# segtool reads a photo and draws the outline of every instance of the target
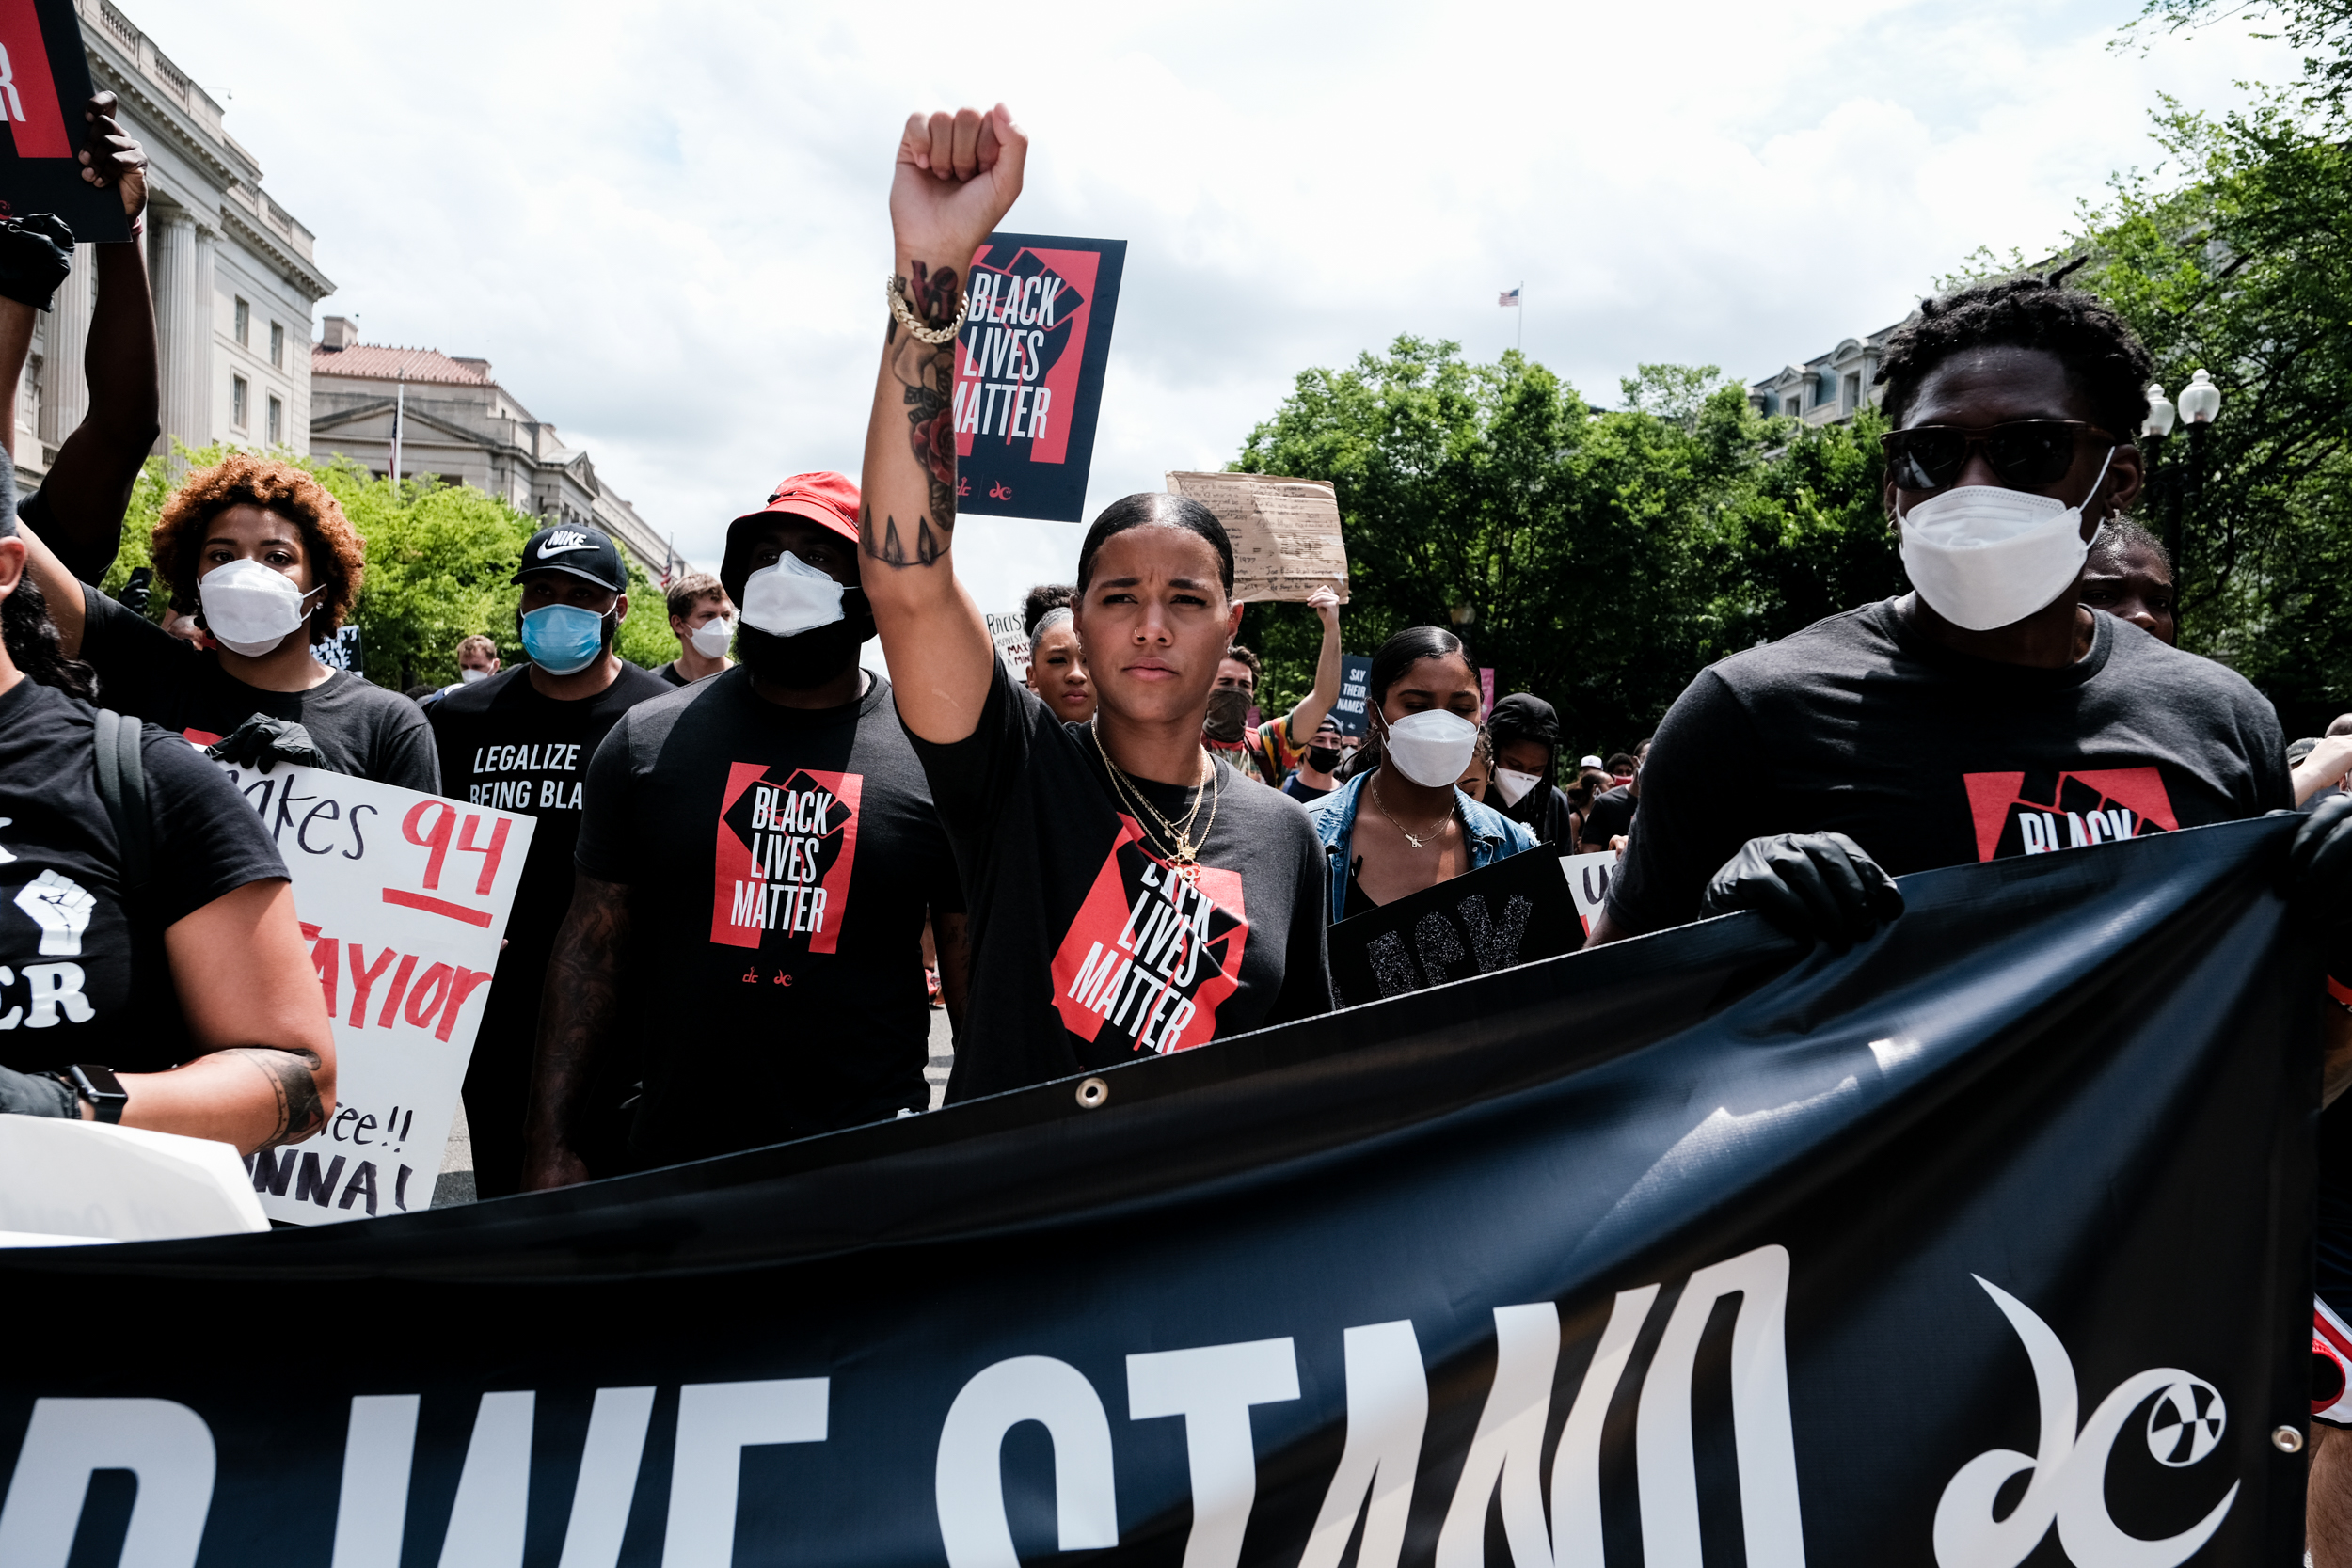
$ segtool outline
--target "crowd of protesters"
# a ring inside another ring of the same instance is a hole
[[[1333,928],[1523,853],[1616,857],[1593,945],[1745,909],[1808,941],[1847,946],[1902,915],[1901,873],[2059,847],[1980,780],[2136,779],[2117,835],[2306,809],[2291,860],[2306,897],[2352,868],[2352,716],[2290,748],[2269,704],[2226,667],[2178,649],[2172,562],[2135,522],[2149,356],[2118,316],[2056,274],[1979,284],[1931,302],[1884,345],[1885,503],[1913,588],[1707,668],[1638,745],[1569,762],[1556,708],[1524,691],[1487,705],[1472,650],[1438,626],[1399,627],[1373,654],[1361,735],[1340,721],[1343,602],[1327,587],[1306,601],[1322,630],[1311,689],[1284,712],[1260,713],[1263,663],[1241,641],[1232,539],[1199,500],[1139,493],[1104,507],[1083,537],[1073,581],[1029,594],[1025,673],[1009,668],[957,571],[954,459],[931,438],[949,394],[965,264],[1018,197],[1027,142],[1001,109],[912,119],[893,175],[894,288],[862,473],[798,472],[728,524],[722,569],[666,586],[675,658],[651,672],[617,657],[630,578],[619,546],[593,526],[544,527],[521,549],[516,621],[457,644],[458,682],[405,699],[317,657],[358,599],[366,548],[333,497],[297,466],[245,453],[184,477],[149,540],[159,602],[103,594],[133,483],[159,433],[154,319],[139,245],[97,245],[87,416],[21,502],[0,463],[0,835],[21,919],[0,923],[0,1112],[103,1119],[262,1148],[309,1136],[334,1109],[335,1045],[278,850],[213,759],[302,763],[537,819],[464,1089],[481,1196],[552,1187],[924,1111],[934,1000],[954,1033],[950,1102],[1090,1072],[1331,1009]],[[0,224],[0,385],[14,387],[44,301],[72,263],[71,235],[40,217]],[[2323,1191],[2318,1311],[2352,1336],[2352,1180]],[[142,217],[145,161],[99,96],[87,106],[86,176]],[[2352,1462],[2329,1435],[2314,1452],[2313,1516],[2352,1524]],[[2329,981],[2326,1097],[2352,1082],[2352,987]],[[2315,1522],[2322,1568],[2347,1557]],[[893,679],[860,664],[877,636]]]

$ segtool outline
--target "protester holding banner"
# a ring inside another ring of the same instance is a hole
[[[0,464],[0,806],[8,917],[0,927],[0,1113],[87,1119],[230,1142],[246,1153],[313,1134],[334,1109],[334,1038],[282,861],[260,819],[222,773],[174,735],[90,706],[87,667],[66,661],[47,620],[24,613],[27,549],[16,533],[12,472]]]
[[[856,486],[838,473],[787,479],[766,504],[731,523],[721,576],[728,600],[741,606],[739,667],[627,713],[595,755],[576,857],[576,888],[549,970],[532,1101],[527,1186],[565,1185],[603,1172],[581,1148],[587,1099],[615,1053],[632,1041],[641,1053],[644,1089],[628,1135],[628,1164],[641,1167],[698,1159],[927,1109],[930,1012],[920,940],[929,914],[951,1022],[963,1018],[963,913],[952,857],[916,756],[891,704],[891,683],[858,665],[874,620],[859,586]],[[679,998],[691,997],[696,1027],[675,1028]]]
[[[2177,646],[2174,576],[2169,552],[2154,533],[2126,517],[2111,518],[2090,547],[2082,574],[2079,592],[2081,604],[2126,619],[2169,645]]]
[[[1572,803],[1555,785],[1559,738],[1558,717],[1553,705],[1530,693],[1511,693],[1498,701],[1486,725],[1494,750],[1495,783],[1502,813],[1531,830],[1539,844],[1551,846],[1559,854],[1576,853]]]
[[[865,585],[893,672],[897,705],[929,776],[972,911],[972,994],[947,1093],[952,1101],[1179,1049],[1330,1006],[1320,909],[1322,859],[1296,802],[1250,784],[1200,748],[1211,690],[1243,610],[1232,600],[1232,546],[1212,512],[1179,496],[1145,493],[1115,501],[1092,523],[1079,554],[1075,620],[1099,703],[1090,725],[1062,724],[995,659],[983,617],[953,575],[957,472],[951,426],[954,327],[962,309],[962,273],[1019,193],[1027,141],[1002,108],[911,118],[898,150],[890,203],[897,248],[891,310],[866,451],[862,531]]]
[[[683,575],[665,589],[671,628],[680,643],[680,656],[657,672],[663,679],[675,687],[688,685],[728,669],[732,662],[725,655],[732,642],[734,608],[719,578],[702,571]]]
[[[364,568],[363,544],[335,499],[310,473],[289,463],[236,452],[215,467],[190,473],[166,504],[150,541],[157,570],[176,594],[195,598],[206,646],[188,644],[87,583],[76,583],[44,542],[28,534],[32,574],[42,589],[67,655],[87,661],[100,676],[100,705],[152,721],[236,762],[280,757],[429,793],[438,790],[438,773],[427,726],[415,704],[320,661],[313,650],[335,632],[358,598]]]
[[[1394,633],[1373,657],[1369,686],[1371,735],[1350,764],[1343,786],[1309,806],[1309,816],[1328,861],[1327,911],[1335,923],[1535,847],[1530,830],[1469,797],[1455,786],[1479,744],[1479,676],[1458,637],[1438,626],[1413,626]]]
[[[430,715],[447,794],[453,799],[531,815],[537,823],[507,927],[507,940],[467,1072],[464,1091],[479,1196],[504,1196],[521,1189],[526,1117],[544,978],[572,894],[573,860],[590,761],[608,733],[628,708],[675,689],[659,676],[618,658],[612,645],[628,610],[626,567],[617,546],[602,531],[581,524],[542,528],[528,540],[514,581],[522,587],[516,630],[528,662],[439,698]]]
[[[1339,627],[1339,598],[1332,588],[1318,585],[1305,600],[1322,624],[1323,631],[1314,686],[1288,714],[1250,726],[1246,717],[1255,702],[1261,665],[1256,654],[1235,643],[1220,664],[1203,733],[1203,745],[1248,776],[1278,788],[1299,765],[1306,749],[1301,735],[1311,736],[1331,710],[1340,694],[1343,657]]]
[[[1097,705],[1094,690],[1085,664],[1072,610],[1065,606],[1049,609],[1030,629],[1030,658],[1025,683],[1062,722],[1085,723],[1092,719]]]

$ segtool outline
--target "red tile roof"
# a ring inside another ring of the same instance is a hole
[[[338,351],[312,344],[312,373],[394,381],[404,376],[410,381],[474,385],[491,385],[485,363],[458,361],[436,350],[358,344]]]

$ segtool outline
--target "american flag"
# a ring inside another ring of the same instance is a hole
[[[1498,297],[1498,306],[1504,308],[1516,308],[1521,305],[1521,287],[1516,287],[1510,291],[1502,292]]]

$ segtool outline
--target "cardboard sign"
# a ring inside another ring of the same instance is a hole
[[[1333,704],[1331,717],[1343,735],[1360,739],[1368,733],[1368,692],[1371,660],[1369,657],[1343,653],[1340,694]]]
[[[44,212],[63,218],[80,243],[119,243],[130,239],[129,223],[115,187],[100,188],[82,180],[78,155],[87,125],[81,116],[92,88],[74,0],[0,0],[0,117],[8,134],[0,139],[0,218],[18,219]]]
[[[273,1219],[300,1224],[338,1222],[427,1209],[535,823],[533,819],[322,769],[281,764],[265,775],[223,764],[223,769],[260,816],[292,874],[296,909],[336,1033],[338,1105],[326,1128],[301,1143],[262,1151],[246,1162],[264,1211]]]
[[[267,1230],[269,1227],[232,1145],[221,1142],[122,1126],[24,1116],[0,1116],[0,1246],[171,1239]]]
[[[1581,947],[1582,934],[1568,886],[1549,855],[1531,851],[1513,856],[1329,927],[1327,937],[1334,991],[1342,1007],[1350,1006],[1559,956]]]
[[[1235,601],[1305,601],[1317,587],[1331,587],[1343,604],[1349,597],[1346,556],[1334,487],[1327,482],[1247,474],[1170,472],[1166,476],[1167,490],[1203,502],[1224,524],[1235,551]]]
[[[958,512],[1081,522],[1126,242],[998,233],[975,253],[967,287],[967,318],[957,353],[952,411],[958,457]]]
[[[1588,936],[1606,898],[1611,881],[1618,863],[1618,856],[1613,849],[1559,857],[1559,865],[1567,881],[1582,928]]]
[[[1031,661],[1031,644],[1024,624],[1024,615],[1019,612],[984,612],[984,619],[998,654],[1017,680],[1025,679]]]

